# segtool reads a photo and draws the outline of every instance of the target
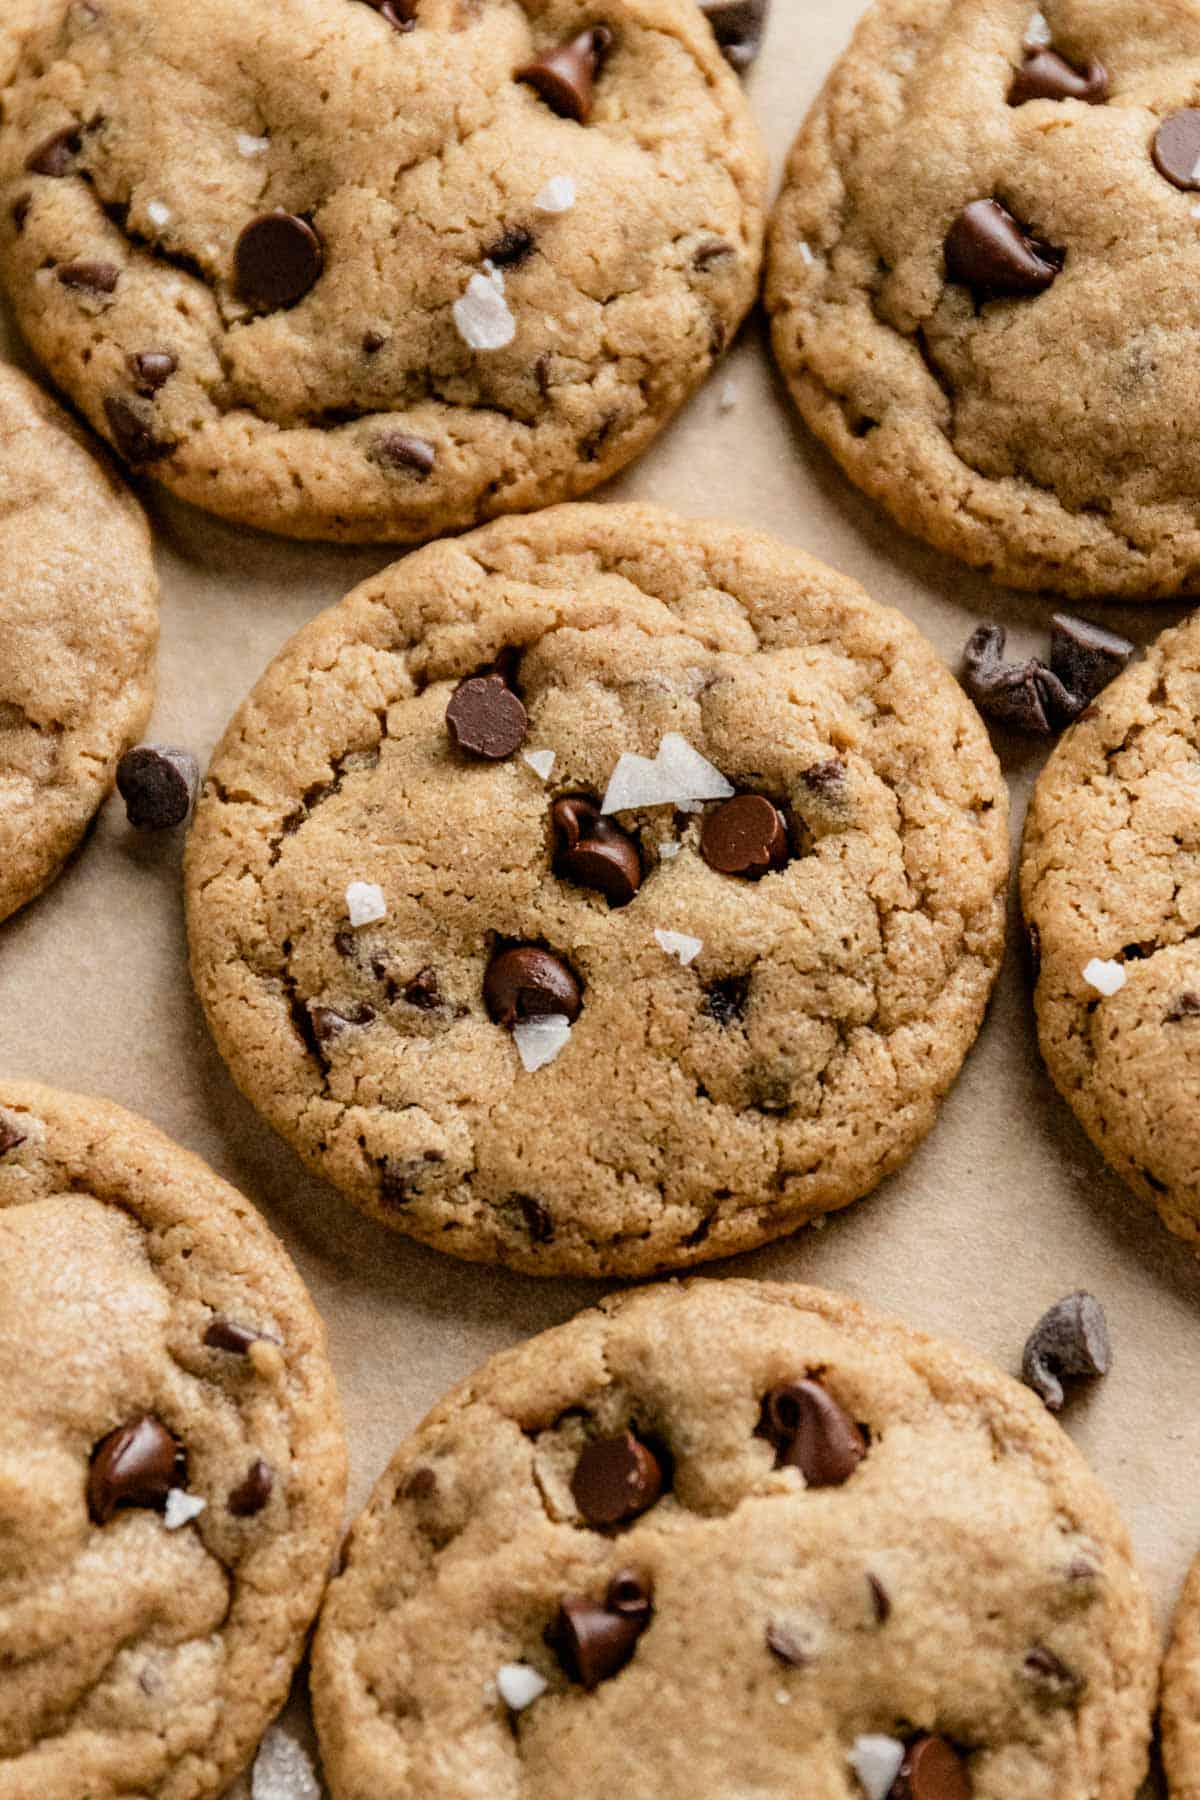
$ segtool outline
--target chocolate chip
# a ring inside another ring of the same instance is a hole
[[[528,730],[528,716],[522,703],[501,674],[495,673],[467,678],[456,688],[446,710],[446,723],[453,740],[460,750],[487,760],[501,760],[513,754],[524,743]]]
[[[1056,101],[1074,99],[1090,104],[1099,104],[1107,97],[1109,83],[1108,71],[1096,58],[1090,58],[1081,71],[1051,48],[1041,48],[1030,53],[1014,78],[1008,94],[1008,104],[1015,107],[1036,99]]]
[[[1160,174],[1180,189],[1188,191],[1200,188],[1200,109],[1186,108],[1170,114],[1157,129],[1153,146],[1153,160]]]
[[[434,1470],[427,1466],[420,1466],[409,1476],[402,1489],[403,1497],[418,1502],[427,1501],[437,1494],[437,1479]]]
[[[170,1488],[182,1484],[181,1451],[176,1439],[155,1416],[145,1415],[111,1432],[93,1450],[87,1489],[87,1503],[93,1523],[106,1525],[119,1507],[162,1508]]]
[[[348,1009],[340,1009],[309,1002],[308,1009],[314,1035],[318,1043],[324,1045],[334,1040],[351,1028],[361,1028],[373,1022],[376,1016],[375,1010],[369,1004],[363,1003]]]
[[[866,1577],[871,1599],[874,1616],[878,1625],[883,1626],[889,1619],[892,1612],[892,1602],[889,1592],[878,1576],[868,1571]]]
[[[1049,667],[1039,659],[1032,658],[1023,663],[1007,663],[1002,659],[1007,634],[1001,625],[983,624],[976,628],[966,644],[963,655],[963,685],[980,710],[989,717],[1012,728],[1033,735],[1050,735],[1057,725],[1067,724],[1077,715],[1081,704]]]
[[[128,357],[128,367],[139,393],[146,397],[153,397],[179,367],[177,357],[169,351],[147,351]]]
[[[225,1318],[215,1318],[207,1328],[203,1341],[207,1347],[242,1356],[247,1355],[253,1344],[261,1340],[263,1334]]]
[[[1022,1377],[1052,1411],[1059,1412],[1065,1401],[1062,1377],[1094,1377],[1106,1374],[1111,1364],[1111,1350],[1104,1311],[1099,1302],[1087,1292],[1076,1292],[1059,1301],[1045,1313],[1024,1345]]]
[[[519,1021],[552,1015],[564,1015],[572,1022],[578,1017],[582,1002],[580,984],[567,963],[553,953],[536,946],[511,947],[495,956],[487,969],[484,982],[484,1000],[491,1018],[500,1025],[511,1026]]]
[[[603,894],[612,906],[625,906],[635,897],[642,880],[641,860],[635,841],[613,822],[601,816],[598,807],[587,799],[576,797],[557,800],[551,808],[552,821],[559,838],[559,848],[555,866],[560,875]]]
[[[571,1489],[579,1510],[588,1523],[598,1528],[610,1528],[630,1522],[651,1508],[663,1491],[663,1471],[653,1452],[627,1429],[621,1436],[590,1443],[581,1454],[572,1478]]]
[[[1073,1705],[1080,1698],[1086,1687],[1086,1681],[1051,1651],[1039,1645],[1033,1647],[1024,1659],[1023,1672],[1042,1704],[1055,1707]]]
[[[632,1658],[638,1640],[652,1618],[652,1595],[648,1584],[633,1571],[622,1571],[612,1579],[603,1606],[571,1595],[563,1600],[549,1638],[567,1674],[590,1691],[618,1673]]]
[[[435,467],[437,451],[434,444],[417,436],[391,431],[376,438],[368,451],[368,460],[385,469],[405,471],[426,479]]]
[[[386,335],[376,330],[368,330],[364,335],[362,341],[362,351],[369,356],[374,356],[385,347],[389,340]]]
[[[823,1385],[815,1380],[806,1379],[771,1390],[764,1401],[762,1432],[777,1449],[777,1467],[797,1467],[810,1487],[837,1486],[847,1481],[868,1451],[864,1435]]]
[[[268,312],[294,307],[313,287],[322,273],[324,259],[321,239],[305,219],[281,210],[260,215],[245,226],[239,237],[234,253],[235,285],[240,298],[250,306]]]
[[[726,978],[710,984],[705,991],[702,1006],[703,1011],[724,1029],[743,1019],[750,986],[750,977],[746,975]]]
[[[547,51],[516,72],[516,80],[530,84],[555,112],[583,124],[590,120],[594,103],[594,83],[613,44],[612,34],[604,25],[589,28],[568,42]]]
[[[101,261],[81,261],[60,265],[57,271],[57,279],[63,286],[97,295],[111,295],[118,285],[120,271],[116,265]]]
[[[805,1639],[792,1627],[778,1621],[770,1621],[766,1627],[765,1638],[767,1648],[781,1661],[791,1667],[802,1668],[808,1666],[813,1660],[813,1649],[811,1643]]]
[[[1135,645],[1125,638],[1083,619],[1071,615],[1057,614],[1052,617],[1050,667],[1075,700],[1079,710],[1092,701],[1128,664],[1135,652]]]
[[[430,967],[426,967],[418,972],[406,985],[403,990],[403,997],[406,1003],[422,1011],[436,1011],[443,1003],[436,970]]]
[[[706,271],[715,264],[729,262],[736,254],[734,246],[725,239],[708,239],[695,250],[692,259],[693,268],[698,271]]]
[[[171,456],[177,447],[176,441],[160,437],[157,432],[155,415],[151,404],[143,398],[129,398],[118,395],[105,396],[104,408],[111,436],[120,454],[133,466],[144,466]]]
[[[256,1515],[265,1507],[270,1498],[274,1484],[274,1473],[270,1466],[260,1458],[253,1463],[243,1481],[229,1493],[227,1504],[228,1512],[235,1517],[248,1517]]]
[[[553,1241],[555,1233],[553,1220],[548,1210],[535,1199],[529,1196],[518,1196],[515,1203],[521,1215],[523,1225],[531,1241],[535,1244],[545,1244]]]
[[[532,254],[535,242],[532,232],[522,227],[512,227],[505,230],[500,239],[484,252],[484,257],[498,267],[517,267]]]
[[[11,217],[15,230],[19,234],[23,231],[33,204],[33,195],[25,192],[14,201],[11,210]]]
[[[1200,1016],[1200,994],[1186,990],[1178,996],[1165,1016],[1166,1022],[1179,1022],[1185,1019]]]
[[[399,32],[406,34],[415,29],[418,6],[418,0],[367,0],[367,2]]]
[[[53,178],[62,178],[70,173],[75,159],[82,147],[82,133],[78,127],[72,126],[58,132],[43,143],[28,157],[25,166],[29,172]]]
[[[913,1740],[908,1746],[899,1772],[887,1800],[971,1800],[971,1782],[962,1759],[944,1738],[924,1735]]]
[[[699,0],[701,9],[708,17],[719,45],[728,62],[741,73],[749,68],[760,52],[769,12],[770,0]]]
[[[18,1148],[27,1141],[27,1134],[21,1132],[14,1126],[0,1118],[0,1156],[4,1156]]]
[[[135,830],[151,832],[176,828],[186,821],[195,802],[200,780],[197,759],[188,751],[164,745],[142,744],[125,753],[118,763],[116,778],[117,787],[125,803],[129,822]]]
[[[756,877],[783,866],[788,859],[789,849],[787,826],[779,810],[763,795],[745,794],[726,801],[705,818],[701,836],[701,854],[710,867],[724,874]]]
[[[386,1208],[403,1208],[425,1191],[431,1167],[444,1163],[445,1157],[441,1151],[427,1150],[419,1157],[400,1159],[385,1156],[380,1163],[380,1201]]]
[[[1066,253],[1035,239],[1000,203],[992,199],[980,199],[965,207],[952,226],[944,244],[948,280],[966,285],[981,299],[1032,296],[1049,287],[1062,269]]]

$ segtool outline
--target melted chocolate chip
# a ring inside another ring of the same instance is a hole
[[[842,1485],[853,1473],[867,1452],[866,1438],[824,1386],[815,1380],[806,1379],[773,1389],[764,1400],[762,1432],[777,1449],[777,1467],[797,1467],[810,1488]]]
[[[74,162],[82,147],[82,133],[78,127],[72,126],[56,133],[43,143],[28,157],[25,166],[29,172],[53,178],[63,178],[71,172]]]
[[[484,257],[496,267],[509,268],[519,266],[531,255],[535,246],[535,240],[532,231],[521,227],[509,227],[493,245],[484,252]]]
[[[130,373],[139,394],[147,398],[153,397],[178,369],[178,358],[170,351],[147,351],[129,357],[128,362]]]
[[[776,806],[763,795],[747,794],[726,801],[706,817],[702,830],[700,849],[705,861],[719,873],[756,877],[782,867],[788,859],[789,845],[786,823]]]
[[[620,1672],[632,1658],[638,1640],[652,1618],[652,1594],[649,1585],[634,1571],[622,1571],[611,1580],[603,1606],[575,1596],[565,1597],[548,1638],[568,1675],[589,1690]]]
[[[402,470],[426,479],[432,472],[436,463],[436,446],[427,440],[410,434],[390,432],[375,438],[368,453],[369,460],[385,469]]]
[[[111,1432],[93,1450],[87,1488],[88,1511],[95,1524],[106,1525],[120,1507],[162,1509],[170,1488],[182,1484],[180,1446],[164,1425],[153,1415],[145,1415]]]
[[[125,753],[119,761],[116,776],[117,787],[125,804],[129,823],[135,830],[149,832],[173,829],[185,823],[193,808],[199,787],[200,775],[197,759],[189,751],[169,746],[142,744]]]
[[[1160,174],[1178,188],[1188,191],[1200,188],[1200,109],[1186,107],[1169,115],[1158,128],[1153,142],[1153,160]]]
[[[350,1029],[363,1027],[373,1022],[376,1016],[375,1010],[369,1004],[361,1003],[352,1007],[339,1009],[309,1002],[308,1010],[315,1038],[319,1044],[324,1045],[334,1040]]]
[[[57,271],[57,278],[62,286],[99,296],[113,294],[118,284],[120,272],[117,266],[108,262],[80,260],[60,265]]]
[[[403,988],[403,997],[406,1003],[420,1010],[430,1012],[438,1010],[443,1003],[436,970],[430,967],[426,967],[418,972]]]
[[[1041,242],[1018,223],[1007,209],[994,199],[980,199],[963,208],[945,240],[947,279],[969,287],[981,299],[1033,296],[1049,287],[1061,272],[1066,253]]]
[[[582,798],[566,798],[555,802],[551,810],[552,821],[560,840],[555,869],[564,877],[603,894],[612,906],[625,906],[635,897],[642,880],[641,860],[635,841],[611,820],[602,817],[595,803]]]
[[[536,946],[516,946],[495,955],[487,970],[484,983],[484,1000],[491,1018],[498,1024],[510,1027],[519,1021],[552,1015],[564,1015],[572,1022],[579,1016],[582,1000],[580,984],[567,963],[555,954]]]
[[[719,45],[728,62],[739,72],[743,72],[751,66],[760,52],[769,13],[770,0],[700,0],[701,9],[708,17]]]
[[[207,1328],[203,1341],[207,1347],[242,1356],[247,1355],[254,1343],[259,1342],[264,1334],[225,1318],[215,1318]]]
[[[572,1478],[571,1487],[577,1505],[586,1522],[598,1528],[611,1528],[631,1522],[655,1504],[663,1491],[663,1471],[653,1452],[628,1429],[620,1436],[590,1443],[581,1454]]]
[[[1091,57],[1081,71],[1051,48],[1040,48],[1029,53],[1014,78],[1008,94],[1008,104],[1015,107],[1037,99],[1056,101],[1074,99],[1089,104],[1100,104],[1108,94],[1109,80],[1107,69],[1096,59]]]
[[[503,760],[514,753],[525,741],[528,730],[528,718],[525,708],[501,673],[491,673],[465,679],[455,690],[446,709],[446,725],[454,742],[461,751],[491,761]]]
[[[1111,1365],[1111,1349],[1103,1307],[1093,1296],[1081,1290],[1059,1301],[1044,1314],[1025,1344],[1021,1379],[1039,1395],[1049,1410],[1058,1412],[1064,1403],[1063,1377],[1095,1377],[1105,1375]]]
[[[274,1484],[274,1472],[262,1458],[255,1460],[241,1483],[230,1492],[227,1503],[228,1512],[235,1517],[251,1517],[262,1511],[270,1499]]]
[[[311,225],[301,217],[280,210],[260,215],[245,226],[237,241],[234,256],[235,284],[239,297],[248,305],[267,313],[293,307],[309,293],[322,273],[324,258],[321,240]]]
[[[589,122],[593,110],[595,82],[613,43],[612,33],[603,25],[586,29],[572,40],[545,52],[516,72],[516,79],[532,86],[554,111],[581,124]]]
[[[171,456],[177,447],[177,442],[158,435],[156,418],[152,406],[144,398],[109,395],[104,398],[104,409],[110,433],[115,446],[127,462],[134,466],[144,466]]]
[[[971,1783],[962,1759],[944,1738],[923,1735],[913,1740],[907,1747],[900,1771],[887,1800],[971,1800]]]
[[[881,1626],[887,1623],[892,1613],[892,1601],[889,1593],[881,1579],[872,1572],[868,1571],[866,1577],[874,1615],[877,1624]]]

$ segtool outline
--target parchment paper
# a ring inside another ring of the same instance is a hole
[[[1116,1350],[1113,1373],[1066,1414],[1066,1426],[1121,1505],[1164,1624],[1191,1555],[1200,1547],[1200,1265],[1104,1167],[1057,1096],[1039,1060],[1014,904],[1009,954],[984,1031],[924,1148],[873,1196],[808,1232],[710,1272],[825,1283],[970,1345],[1015,1372],[1026,1333],[1049,1302],[1080,1286],[1106,1304]],[[0,1071],[107,1096],[142,1114],[207,1160],[258,1204],[292,1251],[328,1323],[353,1455],[351,1505],[356,1511],[396,1445],[445,1389],[495,1350],[566,1319],[604,1291],[590,1284],[530,1279],[462,1266],[372,1225],[311,1177],[238,1095],[213,1049],[187,977],[180,886],[181,838],[137,839],[114,798],[80,856],[44,898],[0,929]],[[1052,603],[1010,594],[905,538],[849,487],[791,414],[757,315],[727,362],[647,458],[600,497],[649,499],[692,515],[717,515],[759,526],[822,557],[913,618],[954,666],[969,630],[983,617],[1007,624],[1015,654],[1042,651]],[[236,704],[292,631],[393,557],[387,553],[293,546],[221,526],[147,488],[164,592],[158,704],[151,735],[193,747],[204,761]],[[777,0],[765,50],[747,88],[771,147],[775,183],[795,129],[861,10],[859,0]],[[1014,793],[1014,843],[1045,747],[1009,737],[998,743]],[[1181,616],[1178,608],[1085,608],[1142,643]],[[10,326],[0,319],[0,349],[23,361]],[[726,381],[737,393],[732,411],[719,406]]]

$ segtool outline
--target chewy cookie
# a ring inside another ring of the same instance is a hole
[[[406,542],[590,490],[642,450],[709,371],[754,299],[761,252],[766,168],[739,84],[694,0],[306,0],[249,9],[239,0],[45,0],[51,17],[27,44],[0,130],[0,247],[4,282],[28,341],[53,375],[124,457],[188,500],[234,520],[298,536]]]
[[[758,534],[639,507],[577,506],[508,522],[427,549],[373,579],[294,638],[235,717],[217,751],[188,846],[187,877],[193,972],[215,1036],[237,1082],[312,1167],[378,1219],[452,1253],[540,1272],[637,1273],[723,1255],[788,1231],[871,1190],[923,1137],[979,1026],[1002,949],[1007,844],[1005,787],[978,716],[917,630],[818,562]]]
[[[1060,742],[1037,784],[1026,824],[1021,874],[1024,913],[1040,965],[1036,994],[1040,1044],[1050,1073],[1101,1153],[1133,1189],[1156,1206],[1170,1229],[1200,1246],[1200,1169],[1192,1123],[1200,1084],[1200,950],[1195,937],[1200,914],[1200,614],[1159,638],[1146,656],[1108,687]]]
[[[1163,1668],[1160,1721],[1163,1759],[1171,1800],[1200,1800],[1200,1558],[1192,1565],[1177,1607],[1170,1644]]]
[[[1192,9],[1161,0],[1140,5],[1048,0],[1040,13],[1026,0],[880,0],[864,19],[798,138],[774,224],[768,295],[777,357],[801,412],[850,476],[903,526],[1010,584],[1077,595],[1156,597],[1195,589],[1200,578],[1200,444],[1178,425],[1195,387],[1200,316],[1200,54]]]
[[[645,1800],[850,1800],[1131,1800],[1144,1771],[1157,1655],[1146,1598],[1117,1513],[1074,1448],[1032,1395],[970,1354],[815,1289],[732,1281],[659,1288],[614,1301],[493,1360],[449,1395],[398,1452],[348,1541],[344,1572],[330,1587],[315,1644],[313,1695],[334,1800],[462,1800],[485,1795]]]
[[[91,452],[78,429],[18,371],[0,366],[0,920],[42,891],[58,872],[112,786],[118,759],[143,729],[151,709],[158,628],[158,590],[146,521],[136,503]]]
[[[247,1202],[199,1161],[129,1114],[103,1102],[0,1081],[0,1427],[0,1800],[208,1800],[225,1791],[283,1701],[328,1573],[344,1504],[345,1460],[338,1404],[322,1326],[289,1259]]]

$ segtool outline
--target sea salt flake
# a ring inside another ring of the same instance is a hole
[[[734,789],[717,769],[702,756],[678,732],[664,734],[656,758],[650,759],[634,753],[624,753],[619,759],[610,779],[601,810],[605,814],[658,805],[682,806],[711,799],[726,799],[733,795]]]
[[[683,846],[678,841],[664,840],[659,843],[659,852],[660,860],[671,860],[678,856]]]
[[[1042,10],[1035,10],[1027,25],[1022,46],[1029,52],[1049,48],[1053,42],[1053,31]]]
[[[271,1725],[264,1736],[254,1764],[251,1784],[253,1800],[321,1800],[321,1787],[311,1760],[303,1746],[277,1725]]]
[[[867,1734],[857,1737],[848,1759],[868,1800],[885,1800],[896,1780],[904,1759],[904,1744],[890,1737],[878,1734]]]
[[[800,240],[798,244],[799,253],[803,262],[808,266],[814,266],[816,261],[815,255],[810,245],[804,240]]]
[[[152,200],[147,203],[146,212],[151,223],[157,228],[161,229],[170,222],[172,215],[170,209],[162,202],[158,200]]]
[[[489,273],[478,273],[472,276],[464,294],[453,306],[454,322],[461,338],[472,349],[483,352],[500,350],[511,344],[516,336],[516,323],[505,298],[503,276],[493,270]]]
[[[501,1698],[512,1711],[518,1712],[523,1710],[543,1695],[547,1690],[548,1682],[542,1675],[528,1665],[517,1663],[503,1665],[498,1671],[496,1681],[497,1688]]]
[[[346,890],[346,902],[351,926],[356,928],[382,920],[387,916],[387,906],[382,890],[379,885],[358,881],[349,884]]]
[[[577,201],[577,187],[575,182],[570,176],[558,175],[550,179],[535,198],[534,207],[542,213],[556,215],[566,213],[574,207]]]
[[[531,750],[523,753],[523,760],[541,779],[546,780],[551,776],[556,760],[556,753],[551,750]]]
[[[201,1497],[189,1494],[180,1489],[170,1489],[167,1493],[164,1512],[164,1521],[167,1531],[178,1531],[206,1510],[207,1502]]]
[[[270,145],[270,139],[266,136],[255,136],[240,132],[237,136],[237,147],[240,155],[246,158],[253,158],[266,153]]]
[[[669,930],[655,929],[654,936],[661,948],[669,955],[676,957],[683,967],[688,967],[695,959],[703,948],[703,941],[692,936]]]
[[[1116,961],[1093,958],[1084,968],[1082,972],[1084,981],[1106,997],[1111,997],[1123,988],[1127,979],[1125,968]]]
[[[565,1015],[552,1014],[541,1017],[517,1022],[513,1028],[513,1038],[526,1072],[535,1072],[555,1060],[570,1039],[571,1023]]]

